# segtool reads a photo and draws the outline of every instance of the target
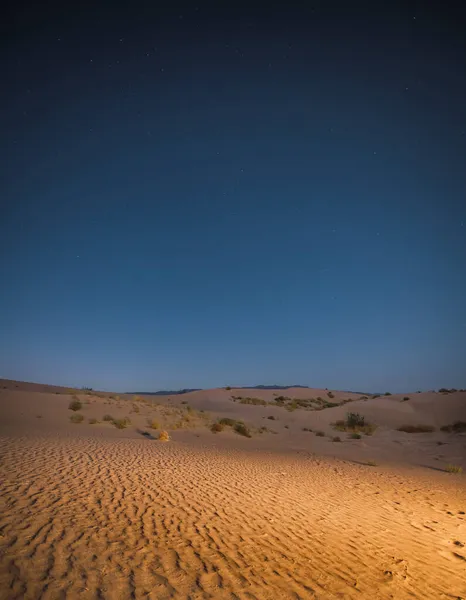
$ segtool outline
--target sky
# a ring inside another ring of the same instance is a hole
[[[341,2],[331,1],[293,5],[187,4],[158,8],[154,2],[70,7],[16,4],[1,41],[0,154],[0,377],[114,391],[202,388],[230,385],[297,384],[334,389],[400,392],[466,386],[466,55],[465,20],[456,2],[395,3]]]

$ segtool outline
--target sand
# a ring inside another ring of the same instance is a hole
[[[0,394],[0,475],[1,479],[0,532],[0,599],[102,598],[111,600],[137,598],[224,599],[466,598],[466,477],[443,472],[445,460],[465,461],[465,436],[440,433],[408,435],[410,455],[420,456],[444,438],[441,461],[428,454],[425,467],[413,460],[400,460],[397,441],[402,432],[391,433],[393,413],[407,403],[384,398],[379,413],[371,406],[373,418],[388,413],[388,425],[358,447],[356,440],[337,444],[291,428],[275,434],[255,435],[251,440],[226,431],[214,436],[199,419],[189,428],[170,431],[172,441],[163,443],[139,434],[148,416],[166,409],[142,404],[131,426],[121,431],[107,423],[74,425],[69,422],[68,395],[41,388],[23,388],[7,384]],[[439,403],[447,398],[444,418],[437,409],[422,411],[421,406],[434,402],[422,397],[410,410],[428,420],[451,419],[464,410],[464,395],[458,398],[438,397]],[[134,401],[92,397],[82,413],[100,416],[106,411],[127,413]],[[231,405],[262,425],[264,407]],[[301,410],[291,413],[273,408],[293,428]],[[325,413],[345,408],[339,407],[300,416],[326,423]],[[215,400],[215,391],[198,395],[199,403]],[[224,414],[229,401],[219,398],[220,414]],[[368,455],[377,457],[377,466],[367,465]],[[393,401],[394,412],[385,406]]]

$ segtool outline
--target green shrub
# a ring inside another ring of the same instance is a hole
[[[77,424],[82,423],[83,419],[84,421],[84,417],[82,414],[76,413],[71,416],[70,419],[71,422]]]
[[[389,392],[387,392],[383,395],[387,396],[391,396],[391,393]]]
[[[150,420],[149,419],[148,425],[151,429],[155,429],[153,430],[159,429],[160,425],[158,421],[154,419]]]
[[[77,398],[70,401],[68,408],[73,411],[77,411],[82,409],[82,404]]]
[[[230,386],[226,386],[225,389],[226,390],[228,391],[232,389],[231,388]]]
[[[358,433],[354,432],[352,434],[351,432],[350,438],[353,439],[361,439],[362,436]]]
[[[96,424],[98,422],[96,418],[89,418],[88,421],[89,424]]]
[[[435,431],[435,427],[428,425],[404,425],[400,427],[399,426],[398,431],[409,433],[429,433]]]

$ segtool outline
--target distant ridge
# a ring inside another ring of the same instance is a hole
[[[162,390],[154,392],[140,392],[142,391],[136,392],[125,392],[126,394],[141,395],[156,395],[154,396],[161,395],[179,395],[191,392],[197,391],[201,391],[201,388],[186,388],[188,389],[176,390]]]
[[[125,392],[126,394],[141,395],[178,395],[185,394],[191,392],[198,391],[202,391],[202,388],[185,388],[187,389],[175,390],[162,390],[154,392],[143,391],[135,392]],[[254,386],[227,386],[233,389],[252,389],[275,390],[283,390],[291,388],[309,388],[309,386],[299,385],[279,386],[281,385],[258,385]]]

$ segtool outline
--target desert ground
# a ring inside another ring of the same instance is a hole
[[[453,391],[379,395],[300,388],[281,390],[214,389],[169,396],[133,396],[0,380],[0,599],[19,599],[218,599],[455,599],[466,598],[466,391]],[[168,443],[158,439],[162,430],[170,435]],[[363,421],[351,420],[347,413],[357,413]]]

